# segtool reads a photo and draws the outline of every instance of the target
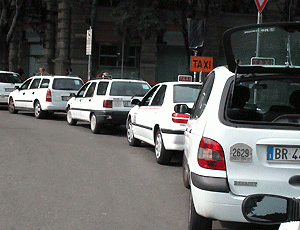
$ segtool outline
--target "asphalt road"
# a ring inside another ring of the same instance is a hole
[[[138,148],[129,146],[126,139],[126,133],[124,127],[116,128],[107,128],[97,135],[92,134],[87,123],[79,123],[75,126],[69,126],[66,121],[65,114],[56,114],[48,119],[38,120],[30,113],[9,114],[5,107],[0,107],[0,178],[1,182],[0,191],[0,230],[54,230],[58,229],[69,230],[94,230],[98,229],[111,230],[119,229],[138,230],[169,230],[180,230],[187,229],[189,191],[183,186],[181,174],[182,154],[177,153],[169,166],[158,165],[155,160],[153,147],[146,145]],[[214,222],[213,229],[248,229],[244,227],[242,228],[221,227],[220,222]]]

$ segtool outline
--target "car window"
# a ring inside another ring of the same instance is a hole
[[[50,80],[48,79],[42,79],[42,81],[40,85],[40,88],[48,88]]]
[[[14,74],[10,73],[0,73],[0,82],[7,83],[22,83],[22,81],[19,75],[15,73]]]
[[[111,96],[143,96],[147,93],[150,88],[148,84],[141,82],[122,82],[114,81],[116,82],[112,82],[110,93]]]
[[[87,88],[91,83],[92,82],[86,82],[88,83],[84,84],[78,92],[77,95],[77,97],[83,97],[84,94]]]
[[[141,105],[142,106],[148,106],[154,94],[158,88],[159,87],[161,86],[157,85],[155,86],[146,94],[142,100]]]
[[[85,97],[93,97],[94,91],[95,91],[96,83],[97,82],[92,82],[87,90],[86,95],[85,93]]]
[[[214,81],[215,74],[216,73],[212,72],[207,76],[207,79],[203,86],[202,90],[201,90],[195,103],[193,107],[192,112],[190,117],[191,119],[200,117],[204,110],[208,101],[213,85]]]
[[[173,86],[174,89],[173,100],[174,103],[184,103],[195,102],[199,93],[201,86],[202,85],[197,85],[193,84],[189,85],[185,84],[178,84]]]
[[[100,81],[98,85],[97,91],[97,95],[105,95],[106,93],[107,88],[109,83],[107,82],[102,82]]]
[[[283,123],[289,125],[300,125],[300,78],[295,76],[274,76],[270,75],[259,78],[252,78],[250,77],[240,78],[236,80],[236,84],[232,93],[232,86],[229,95],[226,109],[226,113],[229,119],[232,119],[232,122],[238,121],[242,121],[254,123],[256,122],[260,124],[262,122],[269,123],[273,126],[277,123]]]
[[[30,84],[32,79],[29,79],[23,83],[19,88],[21,90],[29,89],[28,88],[29,84]]]
[[[64,78],[57,78],[53,80],[53,83],[52,88],[58,90],[79,90],[83,83],[82,81],[78,79]]]
[[[41,80],[40,78],[37,78],[33,80],[29,88],[31,89],[35,89],[38,88],[39,84]]]
[[[163,104],[166,90],[167,86],[166,85],[162,85],[157,92],[154,97],[151,103],[152,106],[161,106]]]

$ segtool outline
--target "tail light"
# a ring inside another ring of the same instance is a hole
[[[198,163],[201,167],[209,169],[221,170],[225,170],[226,169],[225,164],[224,153],[222,148],[220,144],[217,142],[208,138],[202,137],[199,147],[198,154]]]
[[[103,103],[103,107],[106,108],[112,108],[113,106],[113,100],[104,100]]]
[[[46,95],[46,102],[52,102],[52,98],[51,91],[52,90],[48,89]]]
[[[186,124],[190,116],[189,114],[183,114],[177,113],[173,113],[172,116],[172,121],[175,123],[182,123]]]

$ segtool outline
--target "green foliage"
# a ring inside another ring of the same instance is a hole
[[[147,39],[153,35],[155,36],[164,30],[164,24],[162,19],[159,15],[159,12],[152,6],[145,7],[140,5],[134,1],[127,1],[120,4],[116,8],[113,12],[113,16],[115,20],[116,30],[119,36],[123,38],[128,39],[142,37]]]

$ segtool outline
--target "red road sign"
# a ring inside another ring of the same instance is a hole
[[[255,0],[255,2],[260,13],[262,12],[268,0]]]

